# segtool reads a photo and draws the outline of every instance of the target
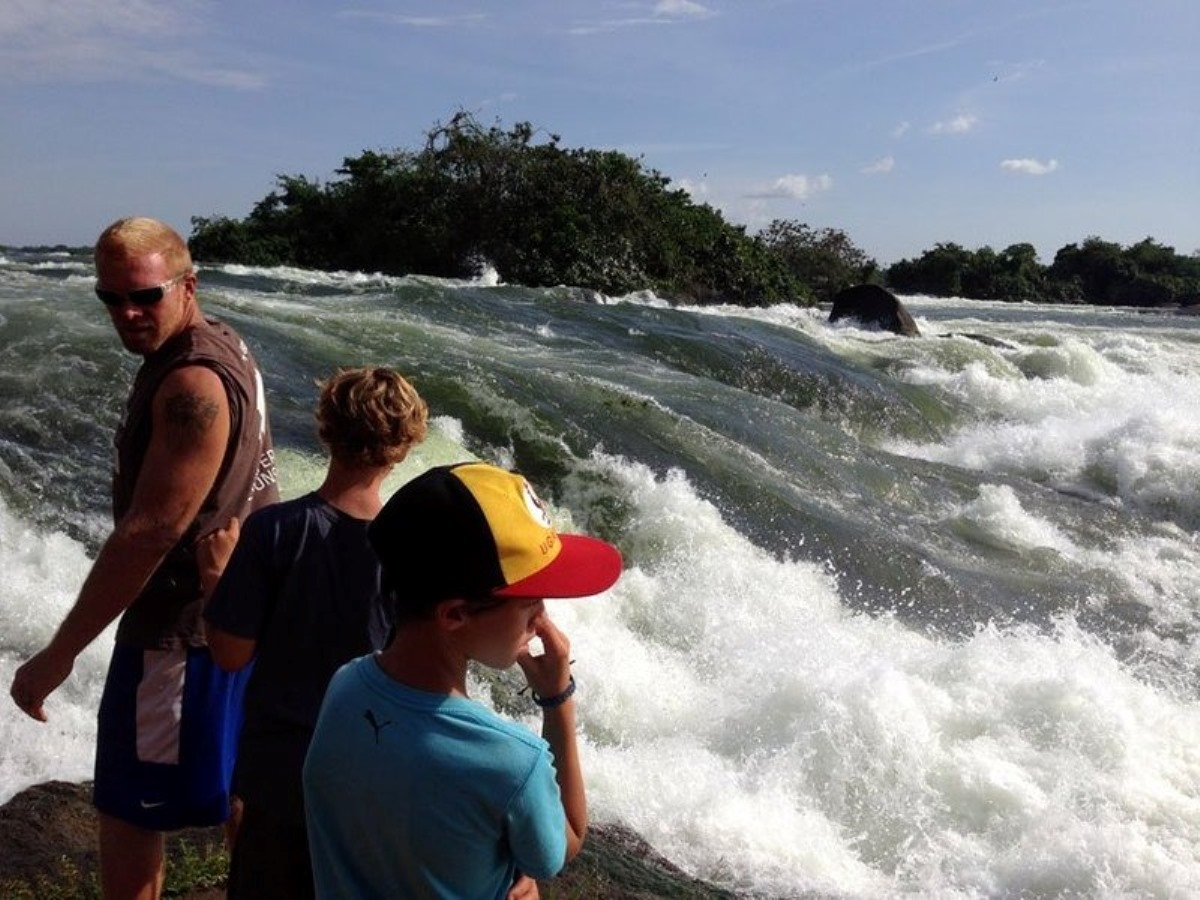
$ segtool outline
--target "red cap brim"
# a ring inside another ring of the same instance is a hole
[[[605,591],[616,582],[622,570],[622,558],[616,547],[601,540],[583,535],[559,534],[562,549],[554,561],[529,577],[492,592],[496,596],[514,598],[569,598],[590,596]]]

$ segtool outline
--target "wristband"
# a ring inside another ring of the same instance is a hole
[[[566,688],[558,694],[548,697],[542,697],[535,691],[531,690],[531,695],[535,704],[541,708],[546,709],[560,706],[573,696],[576,690],[576,683],[572,674]]]

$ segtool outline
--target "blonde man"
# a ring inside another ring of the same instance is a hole
[[[95,243],[96,292],[126,350],[143,357],[117,434],[113,490],[114,529],[103,544],[75,603],[48,645],[17,670],[11,689],[13,700],[31,717],[46,722],[45,699],[68,677],[79,653],[120,615],[113,655],[99,709],[94,799],[99,815],[101,878],[105,898],[158,898],[163,884],[163,831],[224,823],[230,811],[229,789],[243,681],[215,669],[205,645],[195,538],[233,517],[243,517],[278,498],[262,381],[250,352],[232,328],[203,315],[197,300],[197,279],[185,241],[164,223],[148,218],[125,218],[111,224]]]

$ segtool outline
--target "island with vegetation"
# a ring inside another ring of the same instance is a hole
[[[808,305],[828,302],[853,285],[877,285],[896,293],[1021,302],[1075,303],[1111,306],[1200,308],[1200,248],[1184,255],[1150,237],[1126,246],[1094,236],[1061,247],[1046,266],[1031,243],[1016,243],[998,251],[988,246],[972,250],[947,240],[913,258],[882,267],[841,230],[780,218],[753,235],[637,159],[619,151],[563,148],[559,135],[544,133],[527,123],[485,126],[463,111],[428,131],[421,150],[365,151],[346,160],[325,183],[302,175],[277,175],[275,187],[242,220],[222,215],[192,217],[189,244],[196,261],[471,279],[490,266],[505,283],[534,287],[566,285],[592,289],[613,296],[646,290],[672,301],[763,306],[784,302]],[[79,251],[62,245],[23,250]]]
[[[276,186],[245,218],[195,217],[190,242],[194,256],[203,261],[471,278],[489,264],[505,282],[531,286],[573,285],[616,295],[641,290],[692,303],[725,302],[746,305],[827,302],[850,285],[872,283],[900,293],[1017,301],[1159,306],[1200,304],[1200,252],[1185,256],[1149,237],[1128,247],[1093,236],[1059,249],[1050,265],[1042,265],[1032,244],[970,250],[949,241],[883,269],[841,230],[778,219],[755,235],[673,186],[670,179],[623,152],[564,148],[559,137],[522,122],[510,128],[482,125],[474,116],[462,111],[428,131],[421,150],[369,151],[344,160],[335,177],[323,183],[301,175],[278,175]]]

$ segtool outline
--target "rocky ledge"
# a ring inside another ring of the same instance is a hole
[[[51,782],[27,788],[0,808],[0,897],[37,897],[39,885],[55,885],[55,897],[95,896],[89,884],[96,865],[96,818],[91,802],[91,784]],[[620,826],[596,825],[591,828],[583,851],[558,878],[539,884],[541,896],[547,900],[597,897],[633,900],[664,897],[731,900],[737,895],[691,878],[655,852],[638,835]],[[185,854],[214,856],[224,852],[221,828],[182,831],[168,838],[168,868]],[[188,900],[217,900],[225,895],[219,882],[170,888],[168,894]],[[79,879],[78,893],[62,882],[65,876]]]

